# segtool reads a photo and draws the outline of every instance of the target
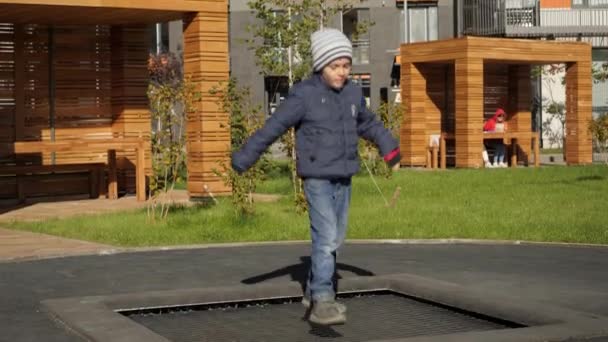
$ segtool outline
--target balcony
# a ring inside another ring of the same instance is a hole
[[[552,36],[557,37],[608,36],[608,8],[540,9],[540,1],[534,0],[464,0],[459,10],[459,18],[461,25],[462,34],[466,35],[535,38]]]

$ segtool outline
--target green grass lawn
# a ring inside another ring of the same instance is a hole
[[[386,208],[384,202],[367,175],[354,177],[349,230],[349,239],[464,238],[595,243],[608,244],[608,167],[599,165],[585,167],[556,167],[481,170],[454,170],[432,171],[407,169],[396,173],[391,180],[377,179],[380,186],[388,199],[398,185],[403,189],[395,208]],[[260,188],[260,192],[288,194],[277,203],[258,203],[256,216],[245,218],[236,216],[228,198],[221,199],[219,205],[208,207],[175,208],[166,222],[153,224],[146,222],[145,211],[128,212],[108,215],[79,217],[35,223],[15,222],[8,224],[9,228],[26,230],[106,243],[119,246],[146,246],[248,241],[300,240],[309,238],[307,216],[294,214],[289,193],[291,187],[287,176],[282,175],[265,182]]]

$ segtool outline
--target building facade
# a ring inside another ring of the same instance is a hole
[[[374,109],[383,101],[394,101],[399,91],[398,78],[393,69],[399,46],[402,42],[432,40],[440,38],[438,30],[438,1],[421,1],[367,0],[356,4],[354,8],[329,20],[328,26],[339,29],[353,41],[353,61],[352,80],[360,84],[369,106]],[[240,84],[250,86],[255,103],[263,104],[267,113],[271,114],[285,96],[288,88],[285,78],[272,76],[266,77],[260,74],[260,69],[254,65],[254,53],[248,47],[244,40],[252,38],[246,28],[253,24],[255,19],[247,5],[247,0],[231,0],[230,5],[230,29],[231,75],[239,80]],[[367,21],[373,23],[367,32],[353,40],[353,33],[358,23]],[[403,7],[410,7],[409,14]]]
[[[459,37],[467,35],[527,39],[547,39],[585,41],[593,46],[594,67],[600,68],[608,62],[608,0],[375,0],[367,0],[357,3],[353,9],[331,19],[329,26],[339,29],[352,39],[352,33],[358,22],[369,21],[373,23],[368,32],[353,40],[353,62],[352,79],[363,87],[369,106],[374,109],[383,101],[399,101],[399,85],[400,79],[399,62],[396,58],[400,44]],[[240,84],[250,88],[253,102],[262,105],[269,116],[286,96],[288,89],[286,78],[274,76],[264,77],[255,63],[254,53],[248,47],[245,41],[252,37],[247,29],[256,20],[245,0],[231,0],[229,9],[230,49],[230,64],[231,76],[237,78]],[[550,136],[561,129],[560,120],[545,109],[551,102],[560,103],[565,102],[565,90],[561,81],[563,72],[552,75],[547,75],[532,85],[535,99],[533,115],[533,129],[543,131],[543,147],[556,147]],[[163,48],[179,53],[181,48],[176,42],[181,42],[181,23],[167,23],[158,35],[163,42]],[[593,87],[593,114],[608,112],[608,83],[594,82]],[[549,127],[542,124],[551,121]]]

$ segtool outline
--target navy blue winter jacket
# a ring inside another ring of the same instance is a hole
[[[350,177],[359,170],[358,139],[362,137],[375,143],[391,167],[400,160],[397,142],[379,120],[366,108],[361,88],[348,81],[342,89],[338,91],[327,85],[319,73],[293,86],[287,98],[266,122],[264,126],[252,135],[241,149],[232,155],[232,167],[238,172],[244,172],[254,164],[271,144],[293,126],[296,130],[297,174],[303,178],[310,177],[328,179]]]

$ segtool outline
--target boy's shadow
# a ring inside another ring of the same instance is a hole
[[[243,279],[241,282],[245,284],[254,284],[266,281],[267,280],[287,275],[291,276],[291,280],[300,283],[303,292],[305,291],[308,273],[310,267],[311,261],[309,256],[300,256],[300,263],[291,265],[266,273]],[[375,276],[373,272],[354,266],[337,262],[336,265],[336,272],[334,276],[335,281],[342,278],[337,271],[347,271],[355,274],[359,276]]]
[[[309,256],[300,256],[300,263],[291,265],[266,273],[243,279],[241,282],[245,284],[256,284],[271,279],[289,275],[292,281],[296,281],[300,284],[303,293],[305,292],[309,268],[310,268],[311,261]],[[334,282],[336,289],[338,280],[342,278],[337,271],[347,271],[355,274],[359,276],[375,276],[373,272],[351,265],[340,263],[336,263],[336,272],[334,275]],[[335,338],[343,336],[339,332],[335,331],[331,326],[324,326],[308,322],[310,326],[310,334],[321,337],[331,337]],[[304,315],[303,320],[306,320],[310,313],[310,307]]]

